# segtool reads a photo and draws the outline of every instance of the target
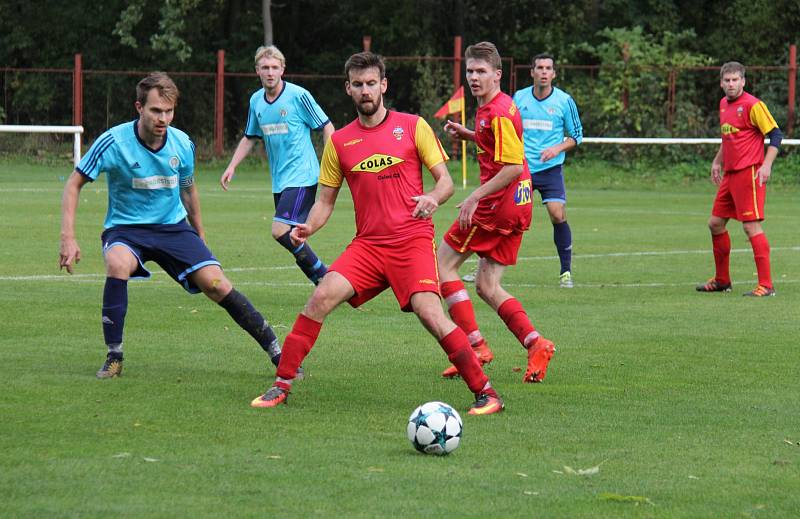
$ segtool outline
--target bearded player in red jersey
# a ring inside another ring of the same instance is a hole
[[[742,221],[743,229],[752,246],[758,277],[758,287],[743,295],[756,297],[775,296],[770,269],[770,247],[761,224],[765,217],[764,210],[767,183],[771,175],[772,164],[778,153],[782,137],[781,131],[764,103],[743,90],[745,85],[745,67],[737,62],[727,62],[720,69],[720,85],[725,94],[720,103],[720,124],[722,136],[722,143],[712,163],[711,180],[719,186],[708,224],[712,237],[712,246],[716,269],[715,277],[695,289],[701,292],[729,292],[732,286],[729,269],[731,242],[726,227],[728,220],[732,218]],[[764,136],[770,138],[765,154],[764,147]]]
[[[383,59],[369,51],[352,55],[345,64],[346,90],[355,103],[359,118],[333,134],[325,146],[321,166],[319,196],[305,223],[294,226],[292,239],[300,244],[324,225],[331,215],[342,183],[346,181],[352,193],[356,225],[356,236],[339,258],[332,264],[297,319],[285,341],[274,385],[250,404],[254,407],[273,407],[286,402],[296,371],[313,346],[320,332],[323,320],[344,300],[356,308],[388,288],[392,289],[403,311],[413,311],[428,331],[434,335],[476,398],[468,414],[484,415],[503,411],[504,404],[485,375],[464,331],[446,317],[441,305],[431,214],[453,194],[453,183],[445,164],[447,157],[429,125],[419,116],[390,111],[382,103],[387,84]],[[435,181],[433,189],[426,193],[423,188],[422,164],[429,169]]]
[[[457,270],[475,252],[480,258],[475,284],[478,295],[495,310],[527,352],[528,364],[523,382],[536,384],[544,379],[548,364],[555,351],[554,343],[539,335],[520,302],[500,285],[506,267],[515,264],[524,232],[530,227],[532,211],[532,181],[524,154],[521,117],[511,97],[501,91],[502,62],[495,44],[482,42],[466,48],[466,80],[478,103],[474,131],[449,121],[444,128],[452,137],[474,141],[477,146],[481,185],[461,203],[458,218],[445,234],[438,253],[442,292],[451,317],[468,336],[474,351],[483,365],[490,362],[494,356],[479,331],[471,301]],[[441,374],[445,377],[454,377],[460,371],[451,366]]]

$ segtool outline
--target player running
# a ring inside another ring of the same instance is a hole
[[[731,242],[726,226],[730,218],[740,220],[752,247],[758,276],[758,287],[742,295],[756,297],[775,296],[770,269],[770,247],[761,224],[765,217],[764,209],[767,183],[771,175],[771,167],[778,153],[782,137],[780,129],[764,103],[743,90],[745,85],[745,67],[737,62],[727,62],[720,69],[720,85],[725,94],[719,104],[719,115],[722,138],[722,143],[712,162],[711,179],[719,187],[708,223],[712,239],[712,246],[716,270],[715,277],[695,289],[701,292],[729,292],[732,287],[729,269]],[[764,152],[764,136],[769,137],[769,144]]]
[[[292,232],[292,238],[301,243],[323,226],[331,216],[342,182],[346,181],[352,194],[355,213],[356,236],[339,258],[335,261],[298,316],[285,342],[274,385],[250,404],[254,407],[273,407],[286,402],[297,369],[315,344],[325,318],[343,301],[357,307],[388,288],[392,288],[402,311],[413,311],[428,331],[434,335],[475,396],[469,414],[483,415],[502,411],[505,405],[483,372],[464,332],[445,316],[440,301],[432,213],[453,194],[453,183],[445,164],[447,156],[427,123],[418,116],[388,110],[382,103],[387,84],[383,59],[369,51],[351,55],[345,65],[346,91],[354,101],[358,118],[333,134],[323,153],[319,196],[306,223],[297,225]],[[423,189],[422,164],[427,167],[435,181],[433,189],[426,193]]]
[[[471,301],[462,281],[458,276],[458,269],[474,252],[480,257],[476,285],[477,294],[496,311],[509,329],[527,351],[528,365],[523,381],[527,383],[543,381],[548,364],[555,351],[553,343],[540,335],[532,324],[520,302],[499,284],[507,266],[515,264],[524,232],[530,227],[532,207],[531,196],[531,178],[524,155],[520,114],[511,97],[501,91],[502,63],[495,44],[482,42],[466,48],[466,80],[478,103],[474,131],[450,120],[444,127],[453,138],[467,139],[476,142],[480,172],[480,186],[458,205],[460,211],[457,219],[445,234],[438,254],[442,293],[452,319],[467,334],[474,351],[482,364],[490,363],[494,356],[479,331]],[[448,378],[458,375],[461,370],[450,367],[441,374]]]
[[[311,140],[310,131],[322,131],[323,139],[326,143],[335,129],[308,90],[282,79],[285,69],[285,57],[276,46],[262,46],[255,52],[255,68],[263,87],[251,95],[246,128],[229,164],[220,179],[221,186],[226,192],[235,173],[236,168],[254,147],[256,140],[262,139],[269,159],[275,210],[272,226],[272,237],[293,255],[298,266],[313,283],[317,285],[328,268],[317,256],[308,243],[293,245],[289,235],[293,226],[305,222],[315,198],[319,174],[319,165],[314,147]]]
[[[102,327],[108,351],[105,363],[95,375],[99,378],[111,378],[121,375],[123,362],[123,329],[128,306],[128,279],[133,278],[149,278],[151,274],[144,265],[149,261],[155,261],[189,293],[202,292],[228,312],[235,322],[255,339],[277,366],[280,358],[280,345],[271,327],[245,296],[237,291],[223,273],[220,264],[206,245],[198,192],[194,182],[195,146],[186,133],[170,126],[179,94],[174,82],[164,73],[155,72],[138,82],[135,106],[139,116],[136,120],[118,125],[106,131],[96,140],[68,179],[64,187],[59,265],[72,275],[75,262],[80,262],[81,252],[75,236],[74,223],[81,189],[105,171],[108,185],[108,209],[101,238],[106,269],[106,277],[102,307]]]
[[[513,97],[514,104],[518,107],[522,120],[525,154],[532,177],[533,189],[538,190],[547,209],[553,228],[553,238],[560,261],[559,283],[562,288],[572,288],[574,284],[571,270],[572,236],[566,213],[566,193],[563,169],[566,153],[582,143],[583,131],[579,115],[575,102],[569,94],[551,84],[556,75],[554,55],[544,53],[533,56],[531,74],[533,85],[516,92]]]

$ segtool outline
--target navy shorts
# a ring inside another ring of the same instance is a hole
[[[154,261],[186,290],[191,293],[197,293],[201,290],[188,278],[189,274],[209,265],[221,265],[194,229],[185,220],[176,224],[130,225],[118,225],[105,230],[101,236],[103,253],[115,246],[123,246],[129,249],[138,260],[139,266],[130,278],[148,278],[152,275],[143,265],[148,261]]]
[[[542,198],[542,203],[555,202],[559,202],[566,205],[566,193],[563,172],[563,166],[562,164],[531,174],[533,190],[538,190]]]
[[[273,220],[293,226],[299,223],[305,223],[309,213],[314,203],[317,189],[317,185],[302,187],[291,187],[286,189],[280,193],[273,193],[275,208],[275,215]]]

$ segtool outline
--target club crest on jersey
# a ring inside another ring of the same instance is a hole
[[[280,112],[279,111],[281,117],[285,117],[289,114],[288,113],[286,109],[281,109]]]
[[[394,128],[392,133],[396,140],[400,141],[404,134],[404,130],[400,127],[398,126]]]
[[[172,156],[169,160],[169,164],[171,168],[175,169],[180,165],[180,161],[177,156]]]
[[[738,106],[736,112],[737,110],[737,116],[740,117],[742,116],[744,110],[742,106]]]
[[[388,168],[404,162],[404,160],[400,158],[381,154],[373,154],[354,165],[351,171],[355,172],[372,173],[378,173]]]

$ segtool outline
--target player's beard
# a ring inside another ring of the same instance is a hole
[[[371,102],[372,109],[366,109],[363,103],[359,102],[355,103],[358,113],[364,116],[369,117],[375,114],[379,110],[382,105],[382,94],[379,94],[377,99]]]

